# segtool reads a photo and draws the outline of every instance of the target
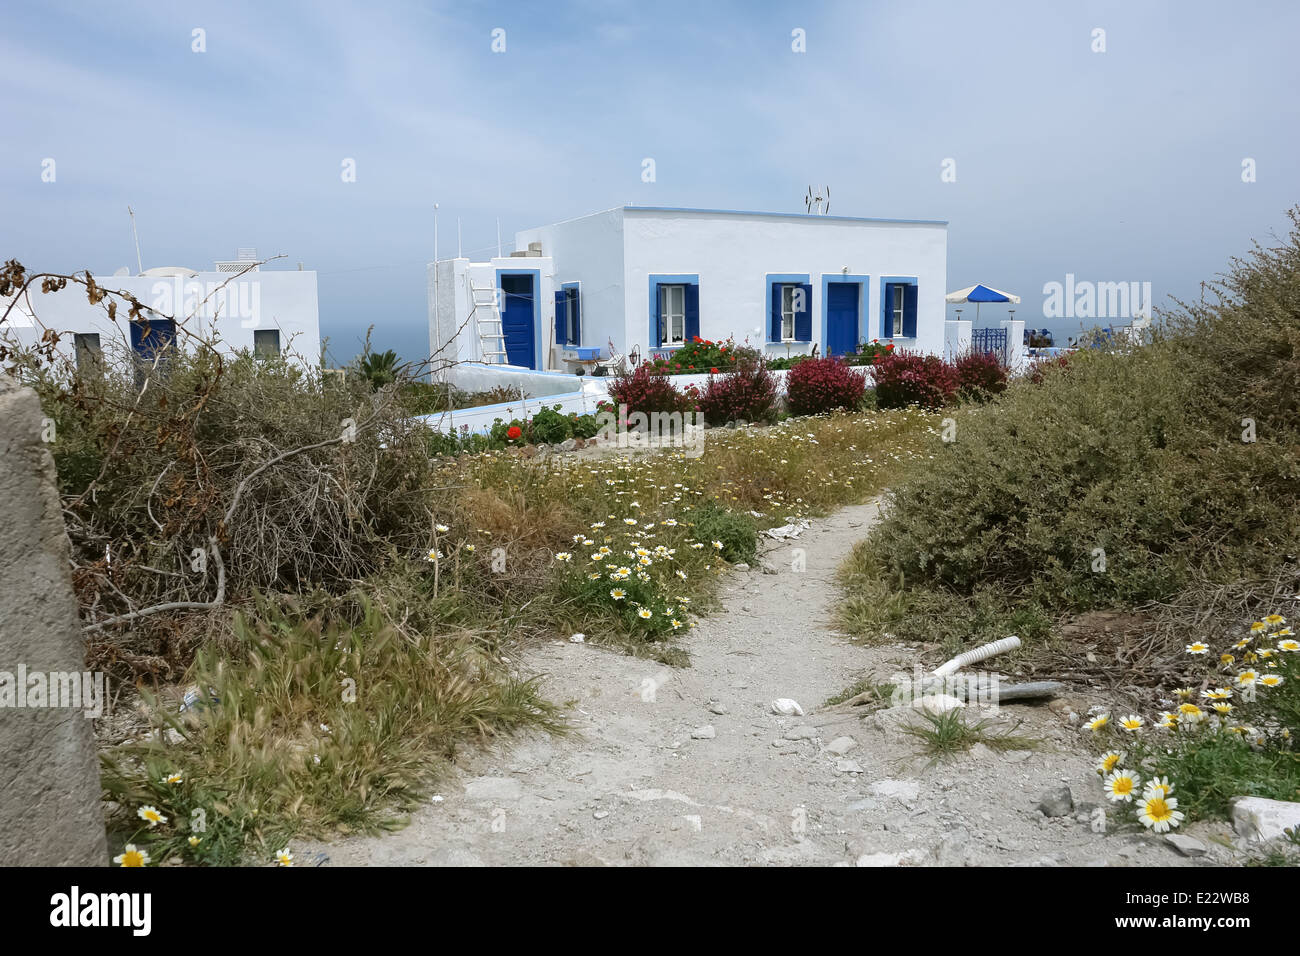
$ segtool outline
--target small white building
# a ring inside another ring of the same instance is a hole
[[[756,347],[773,358],[802,354],[840,355],[874,339],[894,342],[897,347],[935,354],[944,353],[947,222],[632,206],[624,206],[516,234],[516,253],[478,264],[462,258],[441,261],[429,267],[430,345],[436,374],[471,388],[491,379],[492,370],[451,365],[464,362],[514,366],[514,371],[572,371],[574,360],[636,354],[643,360],[671,352],[696,336]]]
[[[22,301],[10,314],[9,329],[20,341],[35,342],[49,328],[60,334],[60,352],[79,362],[131,353],[147,357],[164,342],[175,341],[184,349],[187,336],[178,334],[177,324],[193,335],[216,340],[230,352],[247,350],[260,357],[283,356],[306,367],[320,364],[320,341],[317,278],[315,271],[261,269],[253,250],[242,250],[239,259],[216,262],[210,272],[178,267],[152,268],[138,275],[92,276],[96,284],[105,290],[129,294],[158,314],[144,313],[147,324],[129,321],[128,308],[119,299],[115,318],[109,319],[106,300],[97,305],[89,303],[84,285],[70,283],[63,290],[42,294],[37,287],[28,294],[29,310]],[[157,317],[173,315],[175,322]]]

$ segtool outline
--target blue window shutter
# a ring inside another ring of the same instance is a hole
[[[687,343],[700,335],[699,309],[699,288],[697,284],[687,284],[685,288],[684,321],[684,338]]]
[[[803,342],[812,342],[812,288],[810,284],[802,284],[798,287],[803,290],[803,310],[795,313],[795,340]]]
[[[656,284],[657,305],[656,326],[656,340],[652,345],[653,348],[658,348],[662,346],[665,341],[664,287],[660,284]]]
[[[575,340],[572,344],[578,345],[582,342],[581,327],[581,306],[580,289],[568,289],[571,305],[573,311]]]
[[[903,336],[915,338],[917,333],[917,321],[918,287],[910,284],[904,287],[904,297]]]
[[[895,284],[887,282],[884,286],[882,308],[881,338],[890,338],[894,335],[893,324]]]
[[[560,345],[567,344],[565,319],[566,311],[566,296],[564,290],[556,290],[555,295],[555,344]]]
[[[782,341],[782,285],[774,282],[771,286],[770,321],[770,330],[769,341],[778,342]]]

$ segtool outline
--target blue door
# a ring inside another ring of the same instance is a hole
[[[502,320],[508,364],[531,368],[535,366],[534,300],[533,277],[528,275],[505,275],[500,278],[501,293],[504,300]]]
[[[827,355],[842,355],[856,351],[858,343],[860,283],[832,282],[827,285],[827,337],[825,349]]]

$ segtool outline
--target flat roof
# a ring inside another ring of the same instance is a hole
[[[930,225],[947,226],[949,221],[937,220],[857,217],[758,211],[656,206],[624,205],[622,209],[626,212],[636,212],[746,216],[759,217],[873,223]]]

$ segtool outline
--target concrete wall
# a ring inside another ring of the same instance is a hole
[[[261,270],[235,278],[226,273],[200,272],[185,276],[94,276],[95,282],[105,289],[133,294],[141,303],[184,321],[185,328],[197,336],[217,335],[230,350],[253,349],[255,330],[279,329],[281,351],[296,353],[305,366],[319,363],[320,343],[317,279],[315,271]],[[103,306],[88,303],[84,286],[70,284],[63,291],[47,294],[32,293],[30,302],[41,325],[65,334],[59,349],[69,358],[75,358],[73,333],[98,333],[105,356],[129,347],[130,335],[127,311],[119,302],[116,320],[110,320]],[[17,329],[20,340],[39,339],[40,328]],[[182,348],[186,337],[179,336]]]
[[[69,570],[69,549],[55,482],[53,459],[42,441],[42,413],[35,394],[0,373],[0,663],[1,701],[16,701],[19,692],[29,704],[32,696],[16,681],[20,666],[29,674],[78,673],[85,671],[85,647]],[[48,706],[0,706],[0,865],[107,865],[108,859],[100,796],[99,770],[91,720],[76,706]]]
[[[428,264],[430,313],[430,354],[433,358],[432,375],[434,380],[459,382],[453,367],[456,363],[477,363],[486,361],[470,286],[486,290],[498,290],[498,274],[503,271],[537,271],[534,291],[537,301],[533,368],[540,370],[555,367],[552,347],[554,338],[554,294],[556,287],[552,260],[544,257],[494,257],[487,262],[475,263],[464,257]],[[502,310],[505,302],[497,295],[497,310]],[[486,294],[479,297],[486,302]]]

